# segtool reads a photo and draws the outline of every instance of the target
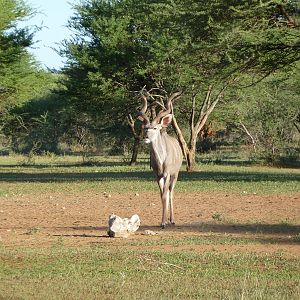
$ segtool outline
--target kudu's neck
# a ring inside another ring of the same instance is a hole
[[[167,152],[165,139],[164,137],[168,134],[165,132],[160,132],[155,140],[151,142],[151,146],[150,144],[152,154],[158,165],[163,165],[164,162],[167,156]]]

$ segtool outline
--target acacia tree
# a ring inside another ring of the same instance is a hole
[[[195,166],[196,141],[199,133],[228,88],[234,86],[239,78],[252,72],[261,78],[300,59],[299,44],[299,29],[296,21],[290,13],[287,1],[220,1],[171,0],[161,1],[141,1],[137,2],[132,0],[110,1],[98,1],[84,1],[75,7],[78,13],[70,20],[70,27],[77,30],[74,40],[65,43],[65,53],[69,59],[69,65],[65,68],[67,92],[73,106],[82,111],[101,111],[106,113],[105,123],[125,120],[128,112],[133,110],[137,102],[133,95],[145,86],[147,90],[156,89],[163,91],[158,97],[166,97],[181,89],[184,93],[175,108],[179,123],[174,118],[174,127],[182,147],[187,163],[188,170],[192,171]],[[190,136],[184,136],[181,129],[187,122],[190,127]]]
[[[34,12],[23,1],[15,0],[0,0],[0,111],[2,112],[8,107],[18,105],[32,97],[36,96],[40,96],[40,93],[44,88],[45,83],[49,77],[47,73],[39,67],[34,58],[27,50],[33,43],[34,32],[25,27],[20,29],[19,22],[31,16]]]
[[[40,67],[32,55],[28,52],[28,48],[33,44],[33,37],[35,32],[26,27],[22,27],[19,22],[33,15],[34,11],[21,0],[0,0],[0,133],[4,135],[5,144],[14,150],[19,150],[23,145],[19,141],[27,139],[26,144],[32,145],[32,149],[37,147],[32,144],[40,144],[41,136],[32,139],[32,132],[37,129],[37,118],[44,127],[49,125],[43,116],[48,115],[46,111],[40,112],[41,107],[37,108],[36,102],[34,111],[28,108],[32,105],[26,105],[33,99],[45,97],[49,93],[49,89],[55,85],[55,76],[44,70]],[[38,111],[41,115],[36,115]]]
[[[298,129],[298,117],[300,113],[299,72],[299,62],[296,68],[288,72],[281,72],[271,75],[265,80],[250,88],[241,89],[233,96],[239,99],[237,101],[229,100],[227,106],[223,108],[222,114],[224,121],[228,123],[230,128],[241,135],[246,142],[252,146],[252,154],[266,160],[270,163],[277,163],[283,159],[298,159],[300,133]]]
[[[120,129],[124,130],[124,124],[129,113],[135,110],[134,100],[134,93],[146,82],[143,73],[143,63],[147,58],[147,53],[135,33],[131,15],[127,15],[123,1],[84,1],[74,7],[77,13],[69,20],[69,27],[76,32],[73,39],[64,42],[60,53],[68,58],[67,64],[63,72],[65,76],[64,84],[67,88],[63,95],[69,100],[69,105],[79,119],[82,114],[89,117],[89,126],[95,129],[104,136],[110,133],[110,137],[119,136]],[[123,131],[122,135],[126,136],[126,132]]]
[[[175,62],[173,72],[178,75],[177,80],[189,96],[189,100],[185,99],[180,106],[189,120],[190,136],[185,139],[175,119],[174,126],[187,161],[187,170],[192,171],[195,165],[195,159],[196,143],[198,135],[207,121],[209,116],[222,98],[226,89],[238,88],[238,82],[245,78],[250,78],[249,86],[279,69],[289,67],[300,59],[299,51],[300,43],[300,34],[297,19],[297,7],[290,1],[253,1],[249,3],[245,1],[214,1],[207,3],[203,1],[182,1],[172,2],[164,4],[156,4],[156,9],[165,23],[169,20],[169,27],[173,28],[172,37],[177,36],[183,45],[179,56],[168,59]],[[176,50],[169,49],[172,56]]]

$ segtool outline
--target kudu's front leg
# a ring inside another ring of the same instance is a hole
[[[168,217],[169,199],[170,193],[169,189],[170,183],[170,176],[168,173],[167,175],[159,179],[158,183],[160,188],[162,205],[162,218],[161,227],[164,228],[168,225]]]

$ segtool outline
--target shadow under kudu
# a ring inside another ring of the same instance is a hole
[[[160,225],[141,225],[137,233],[141,233],[147,230],[149,230],[160,233],[176,232],[180,233],[185,232],[204,233],[210,234],[208,239],[220,239],[220,235],[214,237],[210,233],[235,234],[242,234],[243,238],[255,240],[265,244],[298,244],[291,238],[300,232],[300,225],[262,224],[225,224],[207,223],[203,222],[203,223],[180,224],[173,226],[169,226],[165,229],[161,229]],[[107,235],[100,234],[107,231],[108,227],[101,226],[97,227],[93,226],[75,226],[71,227],[60,227],[59,230],[67,231],[71,230],[74,232],[69,234],[65,233],[59,234],[55,234],[52,236],[66,237],[103,238],[103,237],[107,238],[109,236]],[[98,231],[100,235],[94,235],[93,231]],[[81,233],[87,231],[90,233]]]

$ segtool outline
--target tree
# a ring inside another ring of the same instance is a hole
[[[77,31],[74,39],[65,42],[62,54],[68,56],[68,62],[64,72],[66,76],[64,84],[67,88],[64,96],[69,99],[69,105],[76,112],[89,115],[94,127],[98,127],[99,134],[110,131],[111,137],[119,138],[120,134],[126,137],[128,129],[124,132],[126,120],[130,120],[130,113],[136,110],[136,102],[135,93],[140,90],[142,86],[152,82],[151,78],[144,74],[150,60],[149,48],[146,43],[142,41],[140,34],[133,20],[133,13],[123,1],[85,1],[75,7],[78,13],[69,21],[69,26]]]
[[[133,96],[145,86],[146,90],[156,89],[158,94],[153,103],[158,99],[165,99],[176,91],[180,90],[184,91],[184,96],[176,102],[175,111],[179,121],[174,120],[174,127],[180,141],[187,163],[188,170],[192,171],[195,166],[195,155],[197,138],[201,130],[229,87],[233,87],[237,81],[251,73],[256,74],[250,79],[257,81],[278,69],[288,67],[300,58],[299,45],[299,30],[297,23],[289,12],[290,7],[295,8],[290,2],[266,1],[197,1],[193,0],[141,1],[137,2],[132,0],[110,1],[84,1],[76,6],[77,13],[71,20],[69,26],[77,31],[74,39],[65,43],[65,53],[70,61],[65,71],[67,77],[67,94],[75,108],[95,116],[95,111],[105,112],[102,123],[105,127],[115,121],[124,122],[129,111],[133,110],[137,102]],[[184,136],[181,129],[186,125],[190,127],[189,136]]]
[[[179,1],[176,8],[174,4],[156,4],[161,7],[157,10],[166,23],[168,12],[170,22],[168,27],[175,23],[176,28],[181,35],[181,40],[186,46],[178,57],[172,60],[177,62],[176,66],[185,66],[178,71],[182,79],[182,85],[189,95],[190,101],[183,102],[191,108],[185,110],[189,116],[190,135],[187,143],[175,119],[174,125],[186,158],[188,170],[193,170],[195,163],[195,154],[197,137],[204,126],[209,116],[223,97],[225,90],[229,88],[238,88],[237,82],[249,78],[248,74],[253,73],[248,84],[253,85],[253,82],[258,81],[279,69],[289,67],[300,59],[299,53],[300,37],[298,23],[289,13],[289,9],[296,8],[288,2],[253,1],[250,5],[247,1],[215,1],[205,3],[201,1]],[[173,11],[179,12],[177,15],[179,19],[173,22],[176,15]],[[197,107],[196,103],[197,97],[200,102]],[[186,30],[181,30],[183,23]],[[203,86],[207,93],[203,94]]]
[[[253,152],[265,159],[270,163],[276,163],[286,157],[293,158],[299,149],[300,134],[297,128],[297,120],[300,113],[299,106],[300,108],[299,74],[299,62],[294,70],[287,72],[278,72],[268,77],[267,79],[253,87],[240,89],[235,95],[238,99],[237,101],[230,101],[223,113],[223,117],[236,129],[243,133],[246,140],[253,148]]]
[[[0,0],[0,101],[0,112],[15,105],[20,105],[29,99],[40,96],[50,89],[48,85],[50,80],[52,88],[54,83],[52,74],[42,69],[38,64],[33,56],[28,52],[28,48],[33,45],[33,38],[36,31],[26,27],[22,28],[19,25],[21,21],[32,16],[35,12],[26,5],[20,0]]]
[[[6,105],[10,105],[13,101],[15,103],[22,98],[26,98],[25,94],[28,94],[29,89],[24,83],[24,78],[28,79],[26,75],[31,75],[32,71],[32,65],[33,61],[31,56],[27,53],[26,49],[32,44],[32,36],[26,28],[20,29],[17,26],[18,22],[27,16],[31,13],[30,9],[21,1],[7,0],[0,0],[0,94],[1,98],[0,109],[1,111]]]
[[[24,124],[23,115],[17,113],[18,109],[24,113],[24,110],[20,109],[21,105],[25,107],[30,100],[47,96],[49,90],[55,86],[56,76],[41,68],[35,60],[33,56],[28,52],[28,48],[33,44],[32,40],[35,32],[25,27],[20,29],[19,22],[31,16],[35,13],[23,1],[15,0],[0,0],[0,132],[4,134],[6,138],[10,139],[18,134],[20,127],[11,126],[16,122],[20,124]]]

